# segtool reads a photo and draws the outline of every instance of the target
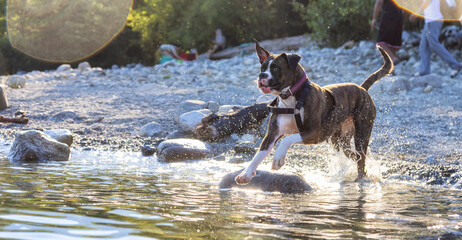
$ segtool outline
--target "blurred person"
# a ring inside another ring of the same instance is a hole
[[[376,0],[373,13],[373,17],[371,23],[371,29],[373,30],[376,28],[378,15],[381,11],[381,19],[378,31],[378,36],[376,44],[382,47],[390,56],[394,64],[398,64],[400,60],[396,53],[397,50],[401,49],[402,45],[403,18],[403,10],[398,7],[392,0]]]
[[[161,55],[160,59],[160,63],[163,63],[168,61],[177,60],[182,60],[178,53],[179,49],[180,49],[179,46],[174,45],[170,44],[163,44],[159,46],[159,51]]]
[[[439,41],[439,37],[443,22],[443,16],[440,7],[440,0],[425,0],[422,2],[421,9],[417,12],[422,12],[425,19],[425,24],[421,34],[421,40],[419,46],[419,51],[421,59],[419,73],[420,76],[431,74],[431,57],[432,51],[442,58],[444,62],[448,64],[452,70],[450,73],[451,78],[455,77],[462,71],[462,64],[453,57]],[[415,21],[417,14],[413,13],[410,17],[410,21]],[[446,0],[447,3],[450,7],[454,1]]]
[[[209,50],[208,54],[208,58],[211,59],[212,59],[214,53],[215,53],[224,49],[225,49],[226,43],[226,39],[222,32],[222,31],[219,27],[216,31],[216,33],[215,40],[211,41],[213,42],[213,46],[211,50]]]

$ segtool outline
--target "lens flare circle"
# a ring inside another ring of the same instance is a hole
[[[443,16],[443,21],[459,21],[462,16],[462,0],[437,0],[441,2],[440,7],[441,12]],[[423,18],[423,11],[422,7],[425,0],[393,0],[399,7],[408,12],[416,14]]]
[[[37,59],[53,62],[74,62],[88,57],[94,54],[103,48],[122,31],[126,23],[128,15],[132,6],[133,0],[8,0],[7,5],[6,17],[7,23],[8,37],[13,47]]]

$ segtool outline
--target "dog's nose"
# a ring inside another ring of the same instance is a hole
[[[268,78],[268,74],[266,73],[260,73],[259,76],[260,81],[262,79],[267,79]]]

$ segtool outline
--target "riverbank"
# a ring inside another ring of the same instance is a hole
[[[42,72],[36,71],[19,75],[27,81],[25,87],[19,89],[5,88],[10,107],[0,113],[9,117],[22,113],[30,119],[27,125],[1,123],[0,134],[5,140],[12,141],[17,132],[32,129],[46,130],[64,128],[74,133],[74,148],[117,151],[139,152],[142,146],[154,145],[171,133],[181,129],[175,121],[179,114],[181,103],[187,100],[213,101],[221,105],[252,105],[261,94],[256,87],[255,79],[260,69],[257,56],[250,54],[217,61],[201,60],[180,63],[172,62],[152,67],[137,65],[119,68],[115,65],[112,69],[88,68],[76,69],[62,68],[55,71]],[[454,163],[462,160],[462,74],[451,80],[448,67],[437,57],[432,63],[432,75],[425,77],[413,77],[419,67],[417,48],[411,45],[401,52],[407,58],[396,67],[395,76],[387,77],[371,87],[370,93],[378,108],[377,118],[372,135],[370,151],[378,156],[410,156],[418,161],[442,162],[447,161]],[[362,42],[349,49],[342,47],[336,49],[319,47],[309,44],[294,52],[302,56],[301,63],[311,80],[322,86],[344,82],[360,83],[370,74],[378,69],[382,63],[380,56],[372,42]],[[139,128],[151,122],[158,122],[163,128],[157,137],[140,137]],[[313,151],[319,146],[309,146],[308,150]],[[452,54],[461,57],[459,51]],[[8,77],[2,76],[3,83]]]

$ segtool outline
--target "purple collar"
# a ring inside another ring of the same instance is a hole
[[[279,95],[282,99],[286,99],[289,97],[293,95],[301,89],[302,89],[306,82],[307,83],[309,81],[306,75],[306,73],[304,73],[300,79],[299,81],[298,81],[293,85],[285,92],[284,92]]]

